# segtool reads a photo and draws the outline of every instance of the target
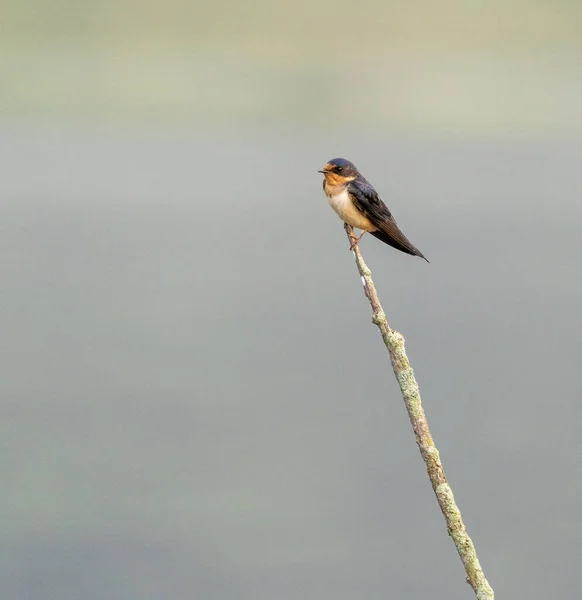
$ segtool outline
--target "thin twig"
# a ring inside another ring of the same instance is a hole
[[[404,338],[400,333],[390,328],[384,312],[377,295],[370,271],[364,261],[356,244],[353,251],[366,296],[370,303],[373,313],[373,322],[379,329],[390,356],[394,372],[399,385],[420,452],[425,463],[431,484],[446,522],[448,533],[452,538],[465,568],[467,582],[472,586],[478,600],[494,600],[494,592],[487,581],[480,565],[474,545],[466,530],[459,510],[455,502],[452,490],[446,478],[438,451],[433,441],[421,401],[419,388],[405,351]],[[346,224],[345,229],[351,244],[356,240],[352,227]]]

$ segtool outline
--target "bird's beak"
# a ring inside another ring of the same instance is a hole
[[[317,172],[324,174],[324,175],[328,173],[328,172],[324,170],[320,170]]]

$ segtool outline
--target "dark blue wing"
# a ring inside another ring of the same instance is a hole
[[[389,209],[380,198],[373,186],[366,180],[361,177],[349,183],[348,190],[354,204],[377,228],[377,230],[369,233],[382,241],[395,248],[403,252],[421,257],[427,260],[424,256],[406,237],[399,228]]]

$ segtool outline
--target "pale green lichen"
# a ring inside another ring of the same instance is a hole
[[[432,439],[422,404],[419,388],[405,351],[404,338],[400,333],[390,328],[385,314],[379,302],[371,274],[356,245],[353,252],[360,274],[365,280],[364,290],[373,310],[373,322],[379,329],[390,356],[394,371],[403,397],[422,457],[425,462],[431,483],[447,525],[447,530],[453,541],[465,568],[467,582],[472,586],[478,600],[494,600],[494,593],[486,579],[478,559],[474,545],[467,532],[450,486],[446,480],[439,453]],[[353,229],[346,224],[345,228],[349,239],[353,239]]]

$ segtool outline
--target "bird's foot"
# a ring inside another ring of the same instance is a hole
[[[356,247],[363,236],[365,235],[366,231],[363,231],[361,235],[357,238],[356,239],[353,235],[350,239],[351,239],[351,244],[349,250],[352,251],[353,251],[355,247]]]

